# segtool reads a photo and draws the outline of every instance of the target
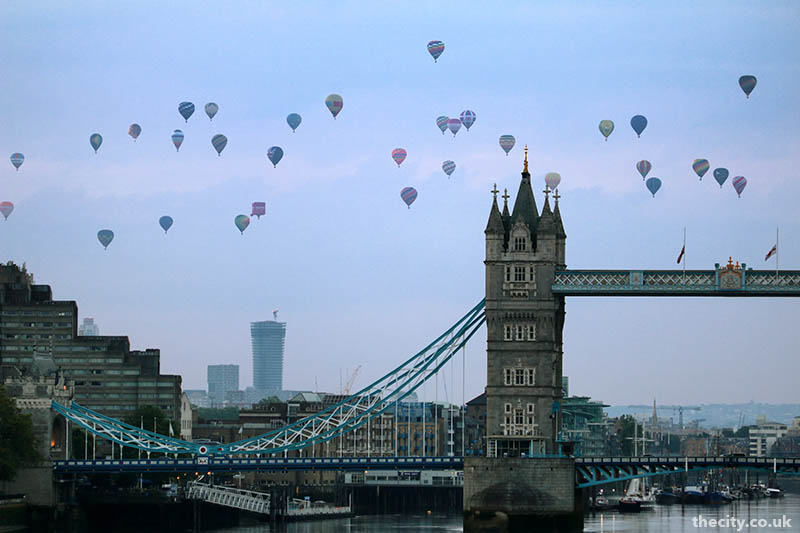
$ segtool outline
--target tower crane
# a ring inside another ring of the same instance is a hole
[[[361,365],[358,365],[355,369],[350,375],[341,393],[349,396],[351,388],[355,381],[361,369]]]

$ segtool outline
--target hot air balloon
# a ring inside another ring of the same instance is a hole
[[[662,181],[656,177],[652,177],[646,180],[646,186],[653,196],[654,197],[656,193],[661,187]]]
[[[652,166],[650,162],[646,160],[642,160],[636,163],[636,167],[644,181],[646,176],[649,172],[651,170]]]
[[[325,104],[335,119],[343,107],[343,100],[341,96],[337,94],[330,94],[325,100]]]
[[[281,147],[273,146],[268,149],[267,157],[273,164],[275,169],[280,160],[283,158],[284,153]]]
[[[102,145],[103,140],[102,136],[98,133],[95,133],[90,136],[90,144],[96,153],[101,145]]]
[[[447,129],[448,125],[449,117],[445,116],[440,116],[436,119],[436,123],[443,135]]]
[[[435,40],[428,42],[427,47],[428,51],[433,58],[436,63],[438,58],[441,55],[445,48],[445,44],[441,41]]]
[[[515,138],[511,135],[502,135],[499,139],[499,143],[501,147],[505,152],[507,156],[510,151],[515,145]]]
[[[461,113],[460,118],[465,128],[469,131],[469,128],[473,125],[476,120],[476,114],[470,110],[466,110]]]
[[[8,201],[0,202],[0,212],[4,217],[6,221],[8,217],[13,211],[14,209],[14,204]]]
[[[561,177],[559,173],[552,172],[545,175],[545,179],[546,185],[551,191],[556,189],[560,183]]]
[[[172,217],[166,215],[159,218],[159,224],[166,234],[167,232],[173,224],[173,220]]]
[[[176,151],[179,151],[179,149],[184,139],[184,135],[182,131],[178,129],[175,129],[171,137],[172,141],[176,148]]]
[[[630,123],[633,130],[637,133],[637,137],[639,137],[646,127],[648,122],[645,116],[639,115],[635,115],[637,116],[632,117]]]
[[[401,190],[401,197],[408,207],[410,209],[411,204],[416,200],[418,194],[415,188],[411,187],[406,187]]]
[[[708,160],[704,159],[695,159],[692,165],[692,167],[695,172],[699,177],[701,181],[702,178],[709,169],[710,167]]]
[[[221,134],[217,134],[212,137],[211,141],[212,145],[217,152],[219,157],[220,156],[227,143],[227,137]]]
[[[128,134],[136,141],[141,132],[141,126],[135,123],[134,123],[129,126]]]
[[[407,153],[405,149],[401,148],[395,148],[391,154],[392,158],[395,162],[399,168],[402,163],[407,157]]]
[[[442,168],[449,178],[456,168],[456,164],[452,161],[451,160],[447,160],[442,163]]]
[[[249,226],[250,220],[248,216],[240,214],[236,216],[234,221],[237,228],[240,230],[241,234],[243,234],[244,230]]]
[[[10,157],[10,160],[13,166],[18,170],[23,163],[25,158],[23,154],[21,153],[12,153]]]
[[[715,180],[717,181],[721,188],[724,183],[727,179],[729,175],[729,171],[725,168],[716,168],[713,173]]]
[[[448,127],[451,132],[452,131],[454,138],[457,133],[461,127],[462,123],[460,119],[461,118],[450,118],[448,121]]]
[[[614,125],[613,121],[609,120],[602,120],[599,124],[599,129],[604,137],[606,141],[609,136],[614,130]]]
[[[97,237],[100,243],[103,245],[104,249],[107,249],[108,245],[111,243],[114,238],[114,234],[112,230],[104,229],[97,232]]]
[[[737,176],[732,179],[732,184],[737,193],[738,197],[740,197],[747,184],[747,179],[743,176]]]
[[[252,205],[251,216],[257,216],[260,220],[260,216],[265,215],[265,202],[253,202]]]
[[[748,99],[750,94],[757,84],[757,80],[755,76],[751,75],[744,75],[739,78],[739,85],[746,95]]]
[[[296,129],[301,123],[303,118],[297,113],[292,113],[287,116],[286,121],[294,133]]]
[[[210,120],[211,121],[218,112],[219,108],[219,107],[216,103],[212,102],[208,103],[204,106],[204,108],[206,113]]]
[[[195,107],[193,103],[189,102],[181,102],[178,107],[178,111],[188,124],[188,118],[194,113]]]

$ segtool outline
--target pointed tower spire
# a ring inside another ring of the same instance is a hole
[[[554,213],[553,211],[556,231],[556,236],[560,238],[566,238],[559,207],[559,200],[561,196],[558,194],[558,190],[556,190],[554,196],[555,202]]]
[[[539,221],[538,231],[540,234],[547,233],[555,236],[556,230],[556,225],[554,216],[550,208],[549,199],[549,188],[546,187],[545,191],[545,201]]]
[[[490,216],[484,233],[489,234],[489,233],[503,235],[505,234],[505,229],[500,211],[499,210],[497,202],[497,195],[498,191],[495,183],[493,189],[489,192],[493,192],[493,203],[490,212]]]
[[[526,144],[524,164],[519,190],[515,202],[510,221],[511,227],[519,221],[526,223],[531,234],[531,238],[534,244],[536,241],[536,233],[538,225],[538,211],[532,190],[528,168],[527,153],[527,146]]]

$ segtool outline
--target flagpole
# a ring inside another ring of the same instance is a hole
[[[779,229],[780,228],[776,227],[776,284],[777,286],[779,273],[778,274],[779,266],[779,248],[780,250],[779,243]]]
[[[683,248],[684,252],[683,261],[683,271],[684,277],[685,279],[686,267],[686,258],[685,254],[686,236],[686,229],[684,226],[684,231]]]

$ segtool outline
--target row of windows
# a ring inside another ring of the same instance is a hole
[[[531,386],[535,385],[536,371],[535,367],[533,368],[504,368],[504,385],[509,386]]]
[[[524,324],[521,323],[517,324],[504,324],[504,341],[536,341],[536,325],[532,323],[526,323]]]
[[[505,403],[504,408],[505,416],[504,414],[503,435],[534,435],[536,426],[534,422],[534,403],[527,403],[524,410],[521,403],[514,407],[509,403]]]
[[[61,311],[57,312],[51,311],[23,311],[5,310],[0,313],[4,316],[60,316],[60,317],[73,315],[72,311]]]
[[[507,265],[505,268],[505,282],[525,282],[529,281],[531,282],[535,281],[535,267],[531,266]]]
[[[20,322],[2,322],[0,326],[5,327],[32,327],[72,327],[72,322]]]

